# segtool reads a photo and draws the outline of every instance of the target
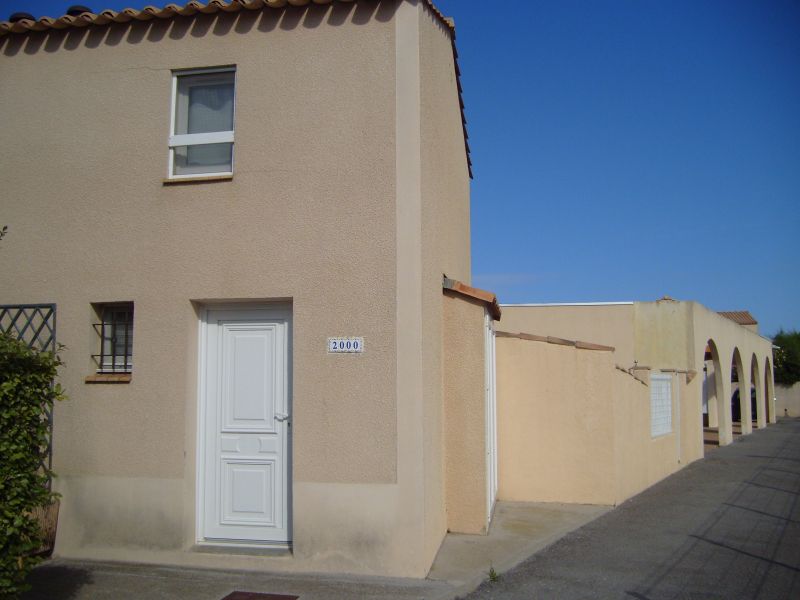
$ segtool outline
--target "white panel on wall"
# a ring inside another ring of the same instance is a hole
[[[672,379],[672,375],[660,374],[652,374],[650,380],[651,430],[651,436],[655,437],[667,434],[672,432],[672,391],[671,387]]]

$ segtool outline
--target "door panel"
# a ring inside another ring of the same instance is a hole
[[[222,459],[223,471],[223,487],[222,525],[241,525],[246,526],[254,524],[273,527],[276,525],[273,491],[276,487],[275,476],[275,461],[249,461]]]
[[[290,322],[288,311],[269,310],[209,311],[205,324],[204,386],[201,395],[203,420],[201,479],[199,489],[202,519],[200,524],[201,539],[209,541],[285,544],[289,539],[288,490],[288,411],[288,345]]]
[[[247,431],[275,433],[277,423],[274,419],[276,398],[280,391],[275,389],[277,377],[275,371],[275,348],[276,324],[267,324],[261,325],[221,323],[223,337],[222,380],[222,391],[223,431]]]

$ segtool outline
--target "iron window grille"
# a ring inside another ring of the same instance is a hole
[[[132,360],[133,338],[133,303],[99,304],[96,310],[101,319],[101,323],[95,323],[94,327],[99,337],[100,345],[100,353],[91,356],[96,361],[98,373],[131,373],[133,366]]]

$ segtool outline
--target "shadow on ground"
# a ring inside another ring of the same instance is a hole
[[[83,587],[93,583],[91,572],[85,569],[58,565],[50,565],[44,564],[35,569],[33,575],[27,579],[32,586],[31,590],[22,595],[22,600],[51,600],[55,598],[62,600],[71,600],[79,597],[79,593]]]

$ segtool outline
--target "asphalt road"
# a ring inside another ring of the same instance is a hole
[[[734,444],[711,451],[706,458],[691,465],[520,564],[494,582],[487,581],[466,598],[470,600],[536,599],[615,599],[638,600],[800,599],[800,419],[783,419],[777,424],[738,439]]]

